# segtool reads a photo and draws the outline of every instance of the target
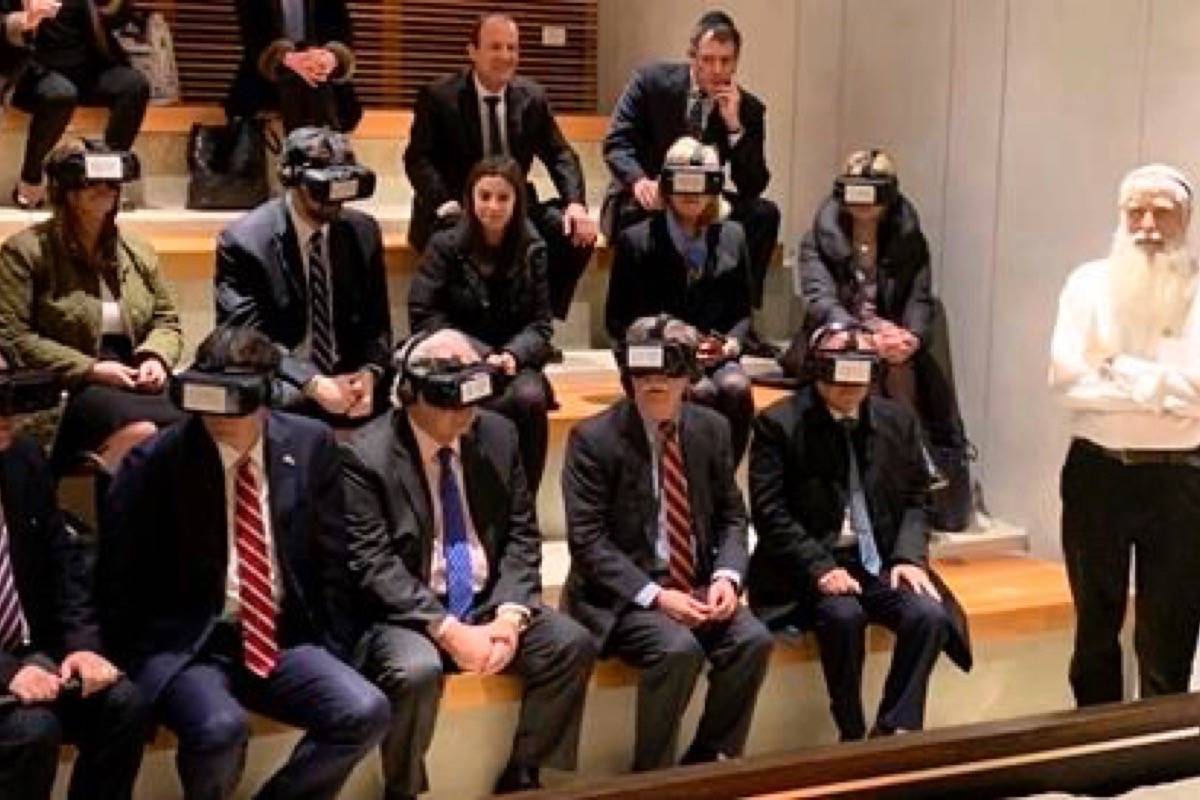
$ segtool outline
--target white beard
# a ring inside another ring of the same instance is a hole
[[[1196,267],[1185,246],[1181,245],[1150,253],[1140,247],[1122,230],[1115,237],[1109,259],[1109,283],[1112,317],[1113,345],[1115,352],[1155,359],[1159,339],[1164,336],[1179,336],[1191,307],[1196,287]]]

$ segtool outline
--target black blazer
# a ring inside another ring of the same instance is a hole
[[[23,108],[28,108],[32,95],[33,84],[48,70],[77,74],[91,70],[99,71],[115,64],[129,64],[128,56],[113,33],[127,23],[134,12],[135,0],[63,0],[61,8],[55,16],[40,23],[33,38],[33,53],[31,65],[15,96],[16,102]]]
[[[652,452],[641,417],[632,401],[625,399],[571,429],[561,478],[572,561],[562,600],[562,608],[589,629],[602,649],[619,615],[651,580],[656,567],[655,543],[658,533],[659,506],[652,480]],[[728,424],[719,413],[686,402],[681,412],[679,434],[687,474],[689,500],[697,546],[697,581],[708,581],[716,570],[726,569],[744,577],[747,563],[747,516],[742,496],[735,483],[735,470]]]
[[[843,432],[811,385],[769,407],[756,418],[750,454],[749,476],[752,519],[758,539],[746,582],[752,609],[771,627],[806,615],[807,607],[816,596],[816,580],[838,565],[832,551],[842,528],[847,499],[849,460]],[[885,566],[910,562],[928,568],[928,475],[924,465],[920,429],[916,418],[899,404],[873,395],[866,400],[852,436],[875,538]],[[964,669],[970,669],[971,657],[966,618],[950,590],[930,571],[955,628],[945,647],[946,653]]]
[[[0,35],[0,93],[7,93],[8,89],[15,83],[27,64],[32,52],[31,48],[26,45],[14,45],[5,35]],[[4,20],[11,14],[22,12],[24,7],[23,0],[0,0],[0,21]]]
[[[289,354],[304,340],[308,326],[308,294],[300,246],[284,197],[267,201],[227,227],[218,237],[214,293],[217,324],[248,326],[261,331],[286,352],[280,370],[283,380],[281,404],[288,407],[304,401],[299,389],[319,373],[311,361]],[[334,299],[334,323],[339,359],[334,369],[339,374],[372,366],[386,372],[391,362],[391,326],[380,228],[373,217],[353,209],[344,209],[330,227],[328,246]]]
[[[484,155],[478,96],[471,70],[464,70],[434,81],[420,90],[416,100],[409,142],[404,154],[405,172],[414,189],[413,207],[408,235],[410,243],[419,250],[423,250],[434,229],[437,208],[447,201],[463,201],[467,174]],[[566,140],[558,126],[543,88],[532,80],[517,76],[505,88],[505,130],[510,154],[527,175],[534,156],[543,163],[563,202],[585,203],[584,175],[577,154]]]
[[[422,256],[410,288],[409,301],[409,321],[413,331],[432,331],[448,327],[457,329],[475,340],[480,351],[506,350],[516,358],[519,367],[541,368],[550,357],[552,328],[546,247],[531,225],[527,222],[524,244],[515,263],[505,265],[501,274],[493,280],[484,279],[471,253],[467,220],[462,220],[455,228],[436,232]]]
[[[17,436],[8,448],[0,452],[0,499],[10,539],[10,554],[15,583],[29,629],[33,652],[21,659],[0,649],[0,691],[5,690],[13,677],[26,662],[36,659],[45,665],[60,661],[67,654],[80,650],[101,651],[101,641],[91,597],[91,583],[85,556],[80,545],[72,540],[57,503],[54,479],[40,447],[28,438]]]
[[[229,545],[224,478],[218,449],[198,416],[168,428],[130,452],[113,481],[102,522],[97,581],[104,630],[118,660],[151,701],[193,657],[223,613]],[[338,450],[329,428],[321,422],[282,412],[270,412],[266,422],[264,447],[274,549],[284,592],[276,627],[281,647],[291,647],[306,643],[323,645],[342,655],[338,645],[352,637],[353,623],[346,612],[347,582],[343,501]]]
[[[678,139],[691,133],[686,120],[688,96],[691,84],[690,63],[658,62],[636,70],[614,109],[603,145],[604,157],[613,178],[607,192],[606,203],[630,201],[632,184],[642,177],[657,178],[668,149]],[[729,163],[731,178],[739,198],[756,198],[764,192],[771,178],[765,155],[765,105],[753,94],[740,87],[742,97],[738,116],[743,132],[735,147],[730,147],[728,130],[722,117],[715,109],[710,113],[701,140],[717,148],[722,164]]]
[[[338,63],[330,79],[340,130],[351,131],[357,126],[363,112],[350,78],[354,71],[353,38],[351,19],[345,0],[305,0],[305,38],[297,43],[285,38],[280,0],[237,0],[236,7],[243,51],[243,56],[227,96],[225,105],[227,116],[252,116],[262,109],[278,108],[277,74],[283,57],[289,50],[323,46],[335,54]]]
[[[429,623],[442,619],[448,613],[438,596],[428,587],[436,529],[430,493],[411,423],[403,410],[395,409],[358,430],[342,448],[351,573],[358,589],[358,617],[364,622],[406,626],[424,632]],[[460,439],[465,497],[477,536],[488,556],[489,579],[477,598],[475,617],[483,620],[504,602],[532,606],[540,600],[540,538],[532,499],[521,464],[516,429],[507,419],[481,408],[472,427]]]
[[[688,285],[686,264],[672,241],[664,212],[656,212],[647,219],[625,229],[619,234],[611,270],[605,312],[606,328],[613,341],[620,340],[630,324],[639,317],[667,313],[698,328],[703,334],[713,331],[742,341],[749,331],[751,312],[749,289],[749,258],[744,231],[739,223],[728,221],[711,225],[707,231],[708,253],[703,278]]]

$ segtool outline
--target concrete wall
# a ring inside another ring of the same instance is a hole
[[[935,281],[949,309],[957,383],[971,435],[980,447],[987,500],[996,514],[1030,529],[1038,553],[1057,550],[1057,472],[1066,444],[1065,419],[1044,387],[1047,348],[1058,291],[1072,266],[1106,251],[1115,220],[1115,190],[1121,174],[1136,163],[1162,158],[1199,175],[1200,79],[1200,4],[1185,0],[731,0],[723,4],[735,17],[747,38],[740,71],[742,82],[766,99],[774,179],[768,193],[784,206],[788,244],[805,229],[844,153],[861,145],[882,145],[897,156],[903,189],[919,207],[934,255]],[[656,54],[679,55],[703,3],[680,0],[601,0],[601,98],[611,103],[632,66]]]

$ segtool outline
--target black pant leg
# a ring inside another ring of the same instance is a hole
[[[109,107],[110,113],[105,133],[105,141],[111,147],[117,149],[130,149],[140,130],[148,104],[150,89],[146,78],[132,67],[118,65],[107,68],[99,74],[93,88],[84,95],[85,103],[97,102]]]
[[[750,257],[751,273],[751,299],[753,308],[758,309],[762,308],[765,280],[778,240],[781,216],[778,206],[767,198],[734,198],[729,219],[739,222],[744,228]]]
[[[755,409],[750,378],[738,361],[731,361],[724,364],[711,374],[703,378],[690,388],[691,400],[719,411],[729,423],[735,465],[740,462],[747,448]]]
[[[531,494],[536,499],[546,462],[548,446],[548,414],[553,404],[552,388],[542,372],[530,369],[520,371],[509,383],[502,394],[486,404],[488,408],[512,420],[518,431],[518,443]]]
[[[28,706],[18,705],[0,711],[0,797],[36,800],[48,800],[54,784],[63,732],[60,722],[52,707],[41,705]]]
[[[52,70],[42,70],[30,75],[20,87],[16,99],[17,105],[31,113],[21,171],[21,180],[32,185],[42,182],[42,166],[46,156],[65,132],[79,99],[79,93],[75,84],[67,76]]]
[[[712,664],[708,677],[708,688],[703,712],[689,753],[700,760],[713,760],[719,755],[734,757],[742,755],[749,732],[758,694],[766,674],[774,637],[746,606],[740,606],[729,621],[702,626],[695,632]]]
[[[312,87],[295,73],[285,69],[277,83],[279,107],[285,134],[299,127],[310,126],[322,127],[327,126],[335,130],[344,130],[339,117],[333,86],[328,82]]]
[[[868,617],[858,597],[853,595],[816,595],[813,599],[813,630],[817,639],[823,672],[830,700],[831,713],[843,741],[862,739],[867,732],[861,694],[862,675],[865,659],[865,640]]]
[[[593,254],[593,246],[577,247],[563,231],[563,205],[561,200],[532,204],[529,209],[529,218],[546,244],[551,307],[555,317],[561,320],[567,317],[576,287]]]
[[[150,725],[150,707],[134,684],[123,678],[111,687],[91,697],[72,700],[62,704],[62,720],[67,740],[76,743],[78,750],[69,791],[69,800],[129,800],[141,763]]]

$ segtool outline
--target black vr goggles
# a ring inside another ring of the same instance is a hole
[[[621,371],[633,376],[660,374],[670,377],[697,377],[699,370],[694,351],[682,343],[657,340],[631,345],[621,344],[616,347],[616,358]]]
[[[821,382],[840,385],[860,386],[871,384],[878,376],[880,360],[878,354],[872,350],[860,349],[858,335],[870,333],[864,328],[854,323],[831,323],[817,329],[810,338],[808,351],[806,355],[806,366],[812,379]],[[850,334],[841,348],[824,348],[821,343],[841,331]]]
[[[693,164],[684,166],[664,166],[660,178],[663,191],[669,195],[719,195],[722,190],[725,176],[720,167],[713,166],[709,167]]]
[[[5,417],[36,412],[56,407],[61,398],[61,388],[58,377],[52,372],[43,370],[2,369],[0,373],[0,415]]]
[[[400,379],[408,382],[413,396],[418,395],[431,406],[447,409],[458,409],[476,405],[493,397],[495,393],[495,377],[493,369],[485,363],[464,364],[457,359],[422,359],[412,361],[404,366]]]
[[[859,176],[838,176],[834,182],[834,195],[837,200],[845,205],[869,206],[871,205],[890,206],[898,197],[898,183],[894,176],[879,177]]]
[[[62,190],[77,190],[96,183],[127,183],[138,180],[140,176],[140,161],[133,151],[116,151],[114,152],[83,152],[73,153],[65,157],[52,160],[46,164],[45,170],[50,180],[54,181]]]
[[[370,168],[357,164],[317,167],[309,166],[294,168],[295,175],[293,182],[306,188],[313,199],[322,204],[354,201],[368,198],[373,195],[376,187],[376,174]]]
[[[169,392],[172,401],[184,412],[224,416],[247,416],[269,403],[272,391],[272,380],[269,374],[257,372],[240,372],[234,371],[211,373],[191,369],[171,377]]]

